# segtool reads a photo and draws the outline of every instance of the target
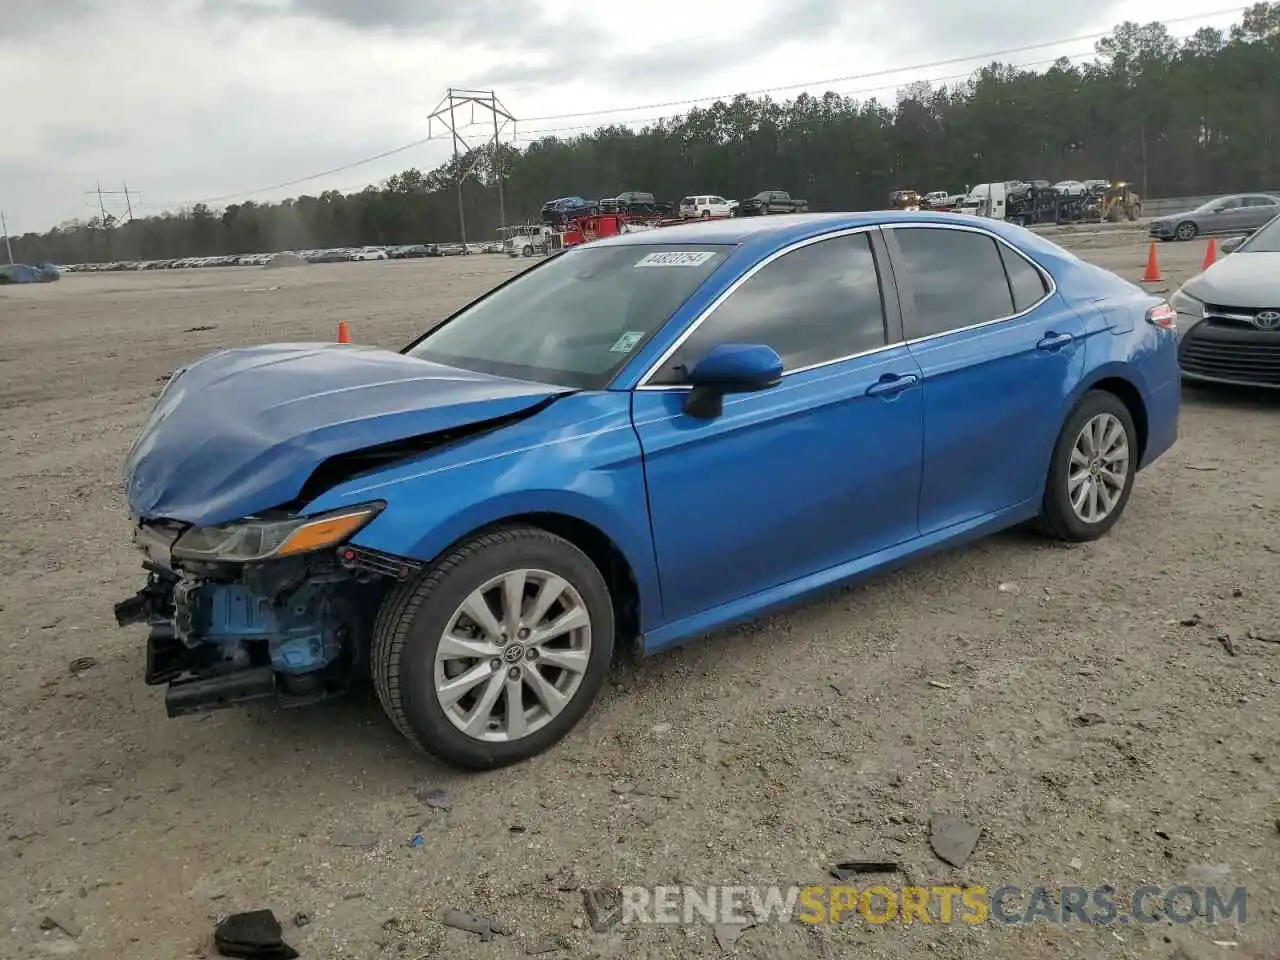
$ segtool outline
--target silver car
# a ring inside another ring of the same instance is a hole
[[[1280,388],[1280,215],[1203,272],[1186,282],[1169,300],[1177,315],[1180,366],[1183,377],[1189,381]]]
[[[1232,233],[1246,233],[1260,228],[1280,212],[1280,197],[1267,194],[1240,194],[1221,197],[1206,203],[1188,212],[1159,217],[1151,220],[1148,231],[1153,239],[1189,241],[1198,236]]]

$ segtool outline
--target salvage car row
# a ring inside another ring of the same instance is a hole
[[[68,265],[60,267],[61,272],[105,272],[245,266],[267,266],[275,264],[284,259],[313,263],[353,262],[502,253],[502,245],[496,242],[462,244],[457,242],[383,246],[345,247],[239,255],[224,255],[152,260],[134,260]]]

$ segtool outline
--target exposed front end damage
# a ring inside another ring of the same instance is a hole
[[[309,521],[262,518],[218,529],[220,540],[205,529],[166,521],[140,523],[134,540],[146,556],[147,582],[134,596],[115,605],[118,624],[149,623],[145,680],[149,685],[167,685],[166,710],[170,717],[227,707],[255,700],[272,700],[285,707],[312,703],[344,691],[354,679],[367,674],[368,634],[382,598],[391,584],[414,573],[418,564],[345,544],[347,530],[359,523],[350,511]],[[335,535],[344,542],[312,548],[317,539]],[[237,552],[253,557],[246,561],[234,558]]]

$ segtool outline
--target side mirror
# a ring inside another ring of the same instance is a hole
[[[1224,240],[1218,250],[1223,254],[1229,254],[1237,250],[1248,238],[1247,236],[1236,236]]]
[[[762,344],[724,343],[712,348],[689,372],[687,382],[693,386],[684,403],[685,412],[702,420],[719,416],[723,409],[723,398],[726,394],[756,392],[773,387],[781,380],[784,362],[772,348]]]

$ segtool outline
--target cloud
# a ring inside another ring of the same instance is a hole
[[[964,74],[982,61],[900,72],[912,65],[1107,29],[1122,19],[1145,20],[1194,15],[1196,0],[1092,0],[1031,10],[1019,0],[993,0],[981,6],[965,0],[873,0],[858,6],[843,0],[555,0],[0,0],[0,89],[19,91],[6,100],[5,138],[0,139],[0,185],[11,230],[45,229],[60,220],[97,213],[84,194],[99,182],[141,191],[143,211],[222,196],[266,202],[332,188],[357,189],[411,166],[429,170],[446,159],[450,146],[441,139],[363,165],[358,162],[441,131],[426,118],[448,86],[491,87],[520,120],[519,134],[549,129],[562,132],[685,112],[687,104],[639,111],[620,108],[775,87],[787,98],[815,79],[900,70],[892,75],[834,84],[835,90],[865,97],[868,86],[885,103],[908,81]],[[1005,58],[1023,63],[1089,48],[1087,43]],[[487,114],[462,133],[475,141],[491,135]],[[1188,34],[1204,20],[1170,28]],[[338,175],[311,176],[342,167]]]
[[[511,83],[567,84],[583,79],[622,85],[693,82],[713,71],[731,70],[748,64],[802,59],[805,51],[819,45],[847,44],[848,56],[841,74],[850,76],[884,67],[880,61],[868,66],[868,56],[875,50],[893,49],[904,66],[945,59],[968,53],[1013,48],[1031,42],[1079,35],[1111,25],[1110,16],[1121,0],[1090,0],[1036,9],[1034,20],[1029,22],[1025,0],[992,0],[980,6],[945,0],[876,0],[856,7],[845,0],[769,0],[745,26],[731,16],[718,31],[695,42],[661,43],[651,49],[631,50],[610,45],[595,48],[581,44],[571,58],[522,60],[481,71],[467,82],[482,86],[498,86]],[[773,86],[768,81],[752,84],[755,89]],[[821,78],[811,73],[794,82]],[[719,92],[702,88],[695,95]],[[1027,29],[1034,22],[1034,37]]]
[[[423,34],[442,39],[482,43],[496,47],[516,45],[559,50],[563,39],[563,26],[548,17],[537,4],[515,0],[354,0],[205,0],[203,9],[206,14],[225,17],[268,18],[301,18],[327,22],[357,31],[391,34]]]
[[[20,0],[14,4],[5,4],[6,9],[0,12],[0,43],[33,37],[45,32],[57,30],[78,19],[92,16],[103,11],[98,0]]]

